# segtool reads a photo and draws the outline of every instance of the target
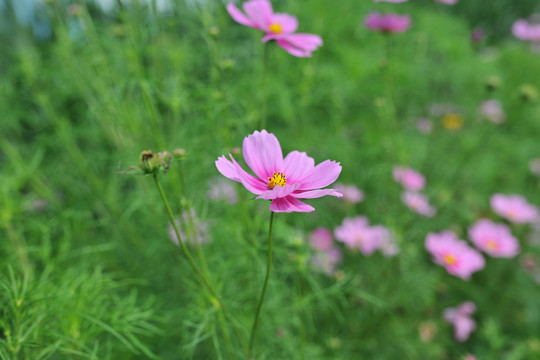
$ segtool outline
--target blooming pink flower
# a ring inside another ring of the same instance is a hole
[[[364,198],[364,193],[354,185],[345,185],[340,183],[336,183],[335,186],[338,191],[343,195],[342,199],[343,201],[351,204],[355,204],[361,202]]]
[[[281,147],[276,137],[272,134],[264,130],[256,131],[244,139],[242,152],[246,163],[256,176],[251,175],[244,170],[229,153],[231,162],[224,156],[219,157],[215,163],[219,173],[232,180],[241,182],[247,190],[257,195],[257,199],[271,200],[270,210],[274,212],[311,212],[315,208],[297,199],[306,199],[317,198],[327,195],[342,197],[340,193],[333,189],[320,189],[333,183],[338,177],[342,168],[338,162],[326,160],[316,166],[313,158],[307,156],[305,152],[293,151],[283,158]]]
[[[434,0],[440,3],[441,3],[449,5],[453,5],[458,4],[456,3],[460,0]]]
[[[240,24],[254,28],[265,32],[262,42],[266,42],[272,40],[276,40],[277,44],[292,55],[299,57],[310,57],[312,52],[323,44],[322,39],[317,35],[312,34],[296,33],[298,25],[297,18],[288,14],[274,13],[270,1],[266,0],[251,0],[243,3],[243,7],[245,14],[240,11],[232,1],[227,6],[227,10],[233,19]]]
[[[427,217],[431,217],[435,216],[437,211],[436,208],[430,205],[427,197],[423,194],[415,192],[408,191],[404,191],[401,196],[402,201],[404,202],[407,207],[413,211],[419,214]]]
[[[517,195],[510,195],[506,196],[502,194],[495,194],[490,198],[491,206],[494,212],[514,223],[532,223],[538,219],[538,209],[533,205],[529,204],[523,196]]]
[[[489,99],[482,102],[480,106],[480,111],[481,115],[493,123],[499,124],[505,121],[506,115],[503,109],[500,101],[495,99]]]
[[[329,251],[332,247],[333,241],[333,237],[331,231],[324,227],[319,227],[311,232],[310,237],[310,243],[312,247],[322,252]]]
[[[342,250],[336,247],[332,247],[326,251],[318,253],[312,256],[310,261],[313,266],[320,271],[328,275],[334,274],[336,266],[342,261]]]
[[[469,236],[476,247],[494,257],[513,257],[519,253],[520,248],[518,240],[512,235],[509,227],[503,224],[498,224],[486,219],[480,219],[469,228]]]
[[[396,182],[400,183],[404,188],[408,190],[417,191],[423,189],[425,185],[425,177],[421,174],[415,170],[411,168],[407,168],[396,166],[393,170],[393,176]]]
[[[540,24],[532,24],[527,21],[523,19],[517,19],[514,23],[512,27],[512,32],[515,37],[521,40],[530,41],[540,41]]]
[[[344,243],[348,248],[357,248],[365,255],[370,255],[376,250],[381,248],[385,243],[390,235],[388,230],[382,226],[370,226],[368,219],[362,216],[358,216],[354,218],[345,218],[342,223],[342,225],[335,229],[334,234],[337,240]]]
[[[446,308],[443,314],[445,321],[446,321],[454,326],[454,333],[456,340],[462,342],[468,339],[472,331],[476,329],[476,322],[470,316],[476,311],[476,307],[474,303],[470,301],[468,301],[461,304],[455,308]]]
[[[370,29],[376,31],[387,33],[400,33],[406,31],[410,27],[411,21],[410,17],[408,15],[388,14],[381,14],[377,12],[371,12],[366,18],[364,22],[365,26]]]
[[[448,273],[456,276],[468,281],[473,273],[482,269],[485,265],[485,261],[481,254],[468,245],[465,241],[459,240],[454,232],[450,231],[445,231],[438,233],[431,233],[427,235],[425,245],[426,249],[430,252],[433,257],[434,262],[445,267]]]

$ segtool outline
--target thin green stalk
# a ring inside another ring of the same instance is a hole
[[[262,86],[262,96],[261,117],[260,128],[261,130],[266,128],[267,108],[267,79],[268,65],[269,51],[268,49],[269,45],[265,43],[264,48],[263,63]]]
[[[253,326],[251,331],[249,347],[248,354],[248,358],[251,358],[251,354],[253,349],[255,334],[257,327],[259,319],[260,312],[263,302],[267,288],[268,283],[271,269],[272,251],[272,232],[273,226],[274,212],[272,211],[271,213],[269,227],[268,250],[267,265],[266,270],[266,274],[263,287],[258,305],[256,311]]]

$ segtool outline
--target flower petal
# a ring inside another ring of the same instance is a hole
[[[281,13],[277,13],[273,15],[272,19],[272,23],[276,23],[280,25],[281,27],[281,33],[284,34],[289,34],[293,33],[297,30],[298,26],[298,21],[296,17],[288,14]]]
[[[252,0],[244,3],[243,6],[244,10],[253,23],[255,28],[265,31],[269,31],[269,26],[272,22],[273,12],[272,7],[270,1],[266,0]]]
[[[343,196],[341,193],[334,189],[324,189],[320,190],[314,190],[298,192],[291,194],[296,198],[317,198],[322,197],[328,195],[339,197]]]
[[[256,28],[256,24],[247,17],[238,9],[234,3],[235,2],[232,2],[228,4],[226,8],[229,14],[232,18],[232,19],[241,24],[247,26]]]
[[[262,179],[265,180],[273,175],[274,172],[282,171],[283,167],[283,157],[281,148],[279,142],[274,134],[269,133],[263,129],[260,133],[257,131],[245,138],[243,144],[243,152],[244,158],[247,164],[254,173]]]
[[[299,183],[295,183],[297,184],[286,185],[282,187],[280,186],[276,186],[272,189],[264,192],[257,197],[257,199],[273,200],[274,199],[279,198],[283,198],[287,196],[297,189],[300,185]]]
[[[302,184],[299,190],[309,190],[314,189],[323,188],[327,186],[336,181],[342,169],[339,163],[331,160],[327,160],[319,164],[302,179],[298,181]]]
[[[218,158],[219,159],[215,161],[215,164],[219,172],[226,177],[232,180],[236,181],[241,182],[240,177],[238,177],[237,171],[233,163],[227,159],[223,154],[222,156]]]
[[[249,174],[236,162],[232,156],[230,156],[233,164],[236,170],[237,174],[241,182],[247,190],[255,194],[260,194],[266,190],[266,183],[259,179]]]
[[[309,172],[313,170],[315,166],[315,162],[313,158],[309,157],[305,152],[291,151],[285,158],[283,164],[284,165],[283,170],[284,173],[287,178],[287,180],[294,183],[306,176]]]
[[[273,39],[275,39],[278,45],[291,54],[291,55],[299,57],[311,57],[313,51],[323,44],[322,39],[318,35],[310,34],[286,34],[284,35],[268,34],[263,38],[263,42]]]
[[[270,206],[270,210],[274,212],[310,212],[315,210],[313,207],[298,200],[291,196],[288,196],[284,198],[278,198],[273,200]]]

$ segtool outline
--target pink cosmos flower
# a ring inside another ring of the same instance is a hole
[[[311,232],[310,237],[310,242],[311,246],[319,251],[323,252],[327,251],[331,249],[333,244],[333,238],[332,234],[330,230],[324,227],[319,227]]]
[[[503,224],[498,224],[486,219],[480,219],[469,228],[469,236],[476,247],[494,257],[514,257],[519,253],[520,247],[518,241],[512,234],[509,227]]]
[[[342,261],[342,250],[336,247],[333,247],[324,252],[320,252],[312,256],[310,261],[313,266],[318,270],[328,275],[333,275],[335,271],[336,266]]]
[[[523,196],[517,195],[510,195],[506,196],[502,194],[494,194],[490,200],[491,206],[494,212],[514,223],[532,223],[538,219],[538,209],[533,205],[529,204]]]
[[[353,218],[346,218],[343,220],[342,225],[335,229],[334,234],[337,240],[344,243],[347,247],[352,249],[357,248],[365,255],[371,255],[376,250],[381,248],[385,243],[390,235],[388,230],[382,226],[370,226],[366,217],[360,216]]]
[[[427,217],[431,217],[435,216],[437,212],[436,208],[430,205],[428,199],[426,195],[420,193],[408,191],[404,191],[401,196],[401,198],[405,205],[414,212]]]
[[[270,210],[274,212],[311,212],[315,208],[297,199],[306,199],[317,198],[327,195],[339,197],[343,196],[339,192],[333,189],[320,189],[333,183],[338,177],[342,168],[338,162],[326,160],[316,166],[313,158],[307,156],[305,152],[293,151],[283,158],[281,147],[276,137],[272,134],[263,129],[261,132],[256,131],[244,139],[242,151],[246,163],[256,176],[251,175],[244,170],[229,153],[230,161],[224,156],[219,157],[215,163],[219,173],[232,180],[241,182],[247,190],[257,195],[257,199],[271,200]]]
[[[453,5],[457,4],[459,0],[434,0],[440,3],[442,3],[448,5]]]
[[[495,124],[499,124],[505,121],[506,115],[503,109],[500,101],[495,99],[489,99],[483,101],[480,106],[480,114],[491,122]]]
[[[532,24],[527,21],[523,19],[519,19],[514,22],[512,28],[512,32],[515,37],[521,40],[536,42],[536,41],[540,41],[540,24]]]
[[[354,185],[345,185],[340,183],[336,183],[335,186],[338,191],[343,195],[342,200],[347,203],[354,204],[361,202],[364,198],[364,193]]]
[[[365,26],[373,31],[377,31],[385,33],[400,33],[406,31],[410,27],[411,21],[410,17],[408,15],[388,14],[381,14],[377,12],[371,12],[366,18],[364,22]]]
[[[227,6],[227,10],[233,19],[240,24],[266,32],[261,42],[265,42],[276,39],[277,44],[292,55],[299,57],[310,57],[312,52],[323,44],[322,39],[317,35],[312,34],[296,33],[298,25],[297,18],[288,14],[274,13],[270,1],[266,0],[251,0],[243,3],[243,7],[245,14],[240,11],[232,1]]]
[[[425,177],[414,169],[410,168],[400,167],[398,166],[393,168],[393,176],[396,182],[400,183],[405,189],[409,190],[416,191],[420,190],[424,188],[426,182]]]
[[[427,235],[425,245],[426,249],[430,252],[433,257],[434,262],[445,267],[448,273],[456,276],[468,281],[473,273],[482,269],[485,265],[485,261],[481,254],[468,245],[465,241],[459,240],[455,233],[451,231],[445,231],[438,233],[431,233]]]
[[[468,301],[461,304],[455,308],[448,308],[444,311],[443,315],[445,320],[446,321],[454,326],[454,333],[455,337],[459,342],[463,342],[469,338],[471,332],[476,329],[476,322],[470,316],[476,311],[476,307],[474,303],[470,301]]]

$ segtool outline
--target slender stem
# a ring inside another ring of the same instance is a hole
[[[249,349],[248,354],[248,358],[250,358],[253,348],[254,341],[256,329],[258,324],[260,312],[262,306],[268,283],[271,269],[272,251],[272,232],[273,226],[274,212],[272,211],[271,213],[269,227],[268,250],[267,265],[266,270],[266,274],[262,291],[260,299],[256,310],[255,317],[250,337]]]
[[[269,45],[265,43],[264,47],[263,62],[262,86],[262,96],[261,117],[260,128],[261,130],[266,128],[267,108],[267,97],[268,99],[267,90],[267,75],[268,71]]]

